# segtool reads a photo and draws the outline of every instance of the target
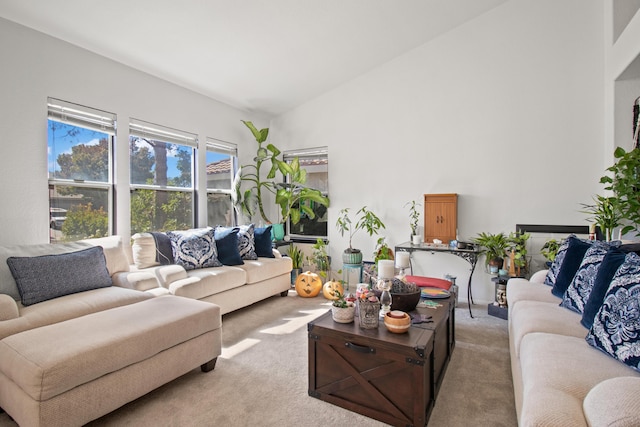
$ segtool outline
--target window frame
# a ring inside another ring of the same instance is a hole
[[[114,158],[117,133],[117,114],[51,97],[47,97],[47,151],[49,147],[49,122],[52,121],[101,133],[108,135],[108,150],[107,181],[97,181],[78,179],[57,178],[51,175],[49,168],[49,158],[47,163],[49,218],[49,240],[53,243],[55,239],[51,232],[51,223],[52,195],[56,187],[79,187],[100,190],[107,190],[107,215],[108,221],[107,236],[113,235],[115,228],[114,175]]]
[[[299,158],[301,169],[308,169],[304,164],[304,160],[315,159],[324,159],[326,163],[327,182],[326,189],[319,189],[324,196],[329,197],[329,164],[328,145],[314,148],[283,150],[283,161],[290,163],[295,157]],[[290,241],[307,243],[308,242],[316,242],[318,238],[327,241],[329,232],[329,220],[327,216],[327,231],[326,235],[310,235],[291,233],[291,225],[290,218],[288,218],[285,227],[285,234],[289,236]],[[284,184],[288,182],[290,176],[285,176],[283,180]]]
[[[214,152],[220,154],[226,154],[230,156],[230,163],[231,169],[229,177],[230,179],[230,184],[229,189],[210,188],[206,186],[207,220],[208,223],[208,200],[209,194],[228,194],[231,200],[232,218],[232,225],[236,226],[238,221],[237,212],[234,205],[234,183],[236,175],[238,171],[238,151],[237,144],[210,137],[206,137],[205,158],[205,181],[208,185],[206,170],[207,165],[206,162],[207,152]],[[214,226],[218,224],[208,224]]]

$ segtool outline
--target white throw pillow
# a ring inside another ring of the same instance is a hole
[[[142,269],[158,265],[160,264],[156,260],[156,249],[155,240],[150,233],[137,233],[132,236],[133,241],[132,250],[134,264],[137,268]]]

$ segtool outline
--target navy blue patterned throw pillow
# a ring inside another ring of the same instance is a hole
[[[255,248],[254,224],[247,225],[243,225],[239,226],[238,239],[239,251],[241,256],[243,260],[257,260],[258,257],[256,253]]]
[[[191,270],[199,268],[217,267],[222,265],[217,256],[217,250],[214,237],[214,228],[209,228],[193,229],[182,231],[171,231],[166,233],[171,240],[173,252],[173,257],[176,264],[182,266],[187,270]]]
[[[66,295],[106,287],[112,286],[112,280],[107,269],[103,248],[98,245],[87,249],[61,254],[32,257],[7,257],[7,263],[16,282],[23,306],[27,306]]]
[[[605,242],[595,241],[586,252],[580,265],[571,283],[564,294],[563,299],[560,305],[578,313],[582,314],[594,284],[596,276],[603,260],[611,247],[616,247],[620,245],[620,241],[610,242]]]
[[[257,257],[263,257],[274,258],[271,233],[272,226],[270,225],[266,227],[254,228],[255,245],[255,249]]]
[[[571,283],[583,259],[586,252],[593,242],[580,239],[574,236],[570,236],[568,239],[568,246],[561,265],[552,288],[552,294],[560,298],[562,298],[568,287]]]
[[[603,259],[596,275],[592,289],[586,302],[583,310],[583,314],[580,323],[588,329],[591,328],[595,316],[601,307],[604,297],[608,290],[612,280],[616,272],[625,259],[627,253],[617,248],[611,248],[607,253]]]
[[[215,240],[218,253],[218,259],[222,264],[231,266],[234,265],[242,265],[244,263],[240,254],[238,244],[238,235],[239,227],[221,227],[219,226],[215,228],[214,233]]]
[[[544,281],[544,284],[548,286],[552,286],[555,284],[556,278],[563,263],[569,243],[569,238],[575,237],[574,235],[570,235],[568,238],[563,240],[558,249],[558,251],[548,271]]]
[[[637,254],[632,252],[627,255],[624,262],[616,272],[599,310],[594,319],[592,327],[586,337],[586,342],[640,372],[640,258]]]

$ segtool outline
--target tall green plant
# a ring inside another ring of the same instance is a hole
[[[606,197],[598,195],[593,198],[595,203],[591,205],[587,204],[582,204],[584,209],[582,212],[590,215],[589,219],[597,225],[605,235],[606,241],[611,241],[614,229],[620,226],[623,218],[622,214],[620,211],[619,200],[614,197]]]
[[[409,214],[410,220],[411,235],[417,235],[417,231],[419,218],[420,215],[417,209],[417,206],[421,206],[414,200],[411,201],[406,203],[404,207],[409,206],[410,216]]]
[[[613,176],[602,176],[599,182],[605,184],[605,190],[609,190],[614,193],[614,197],[610,198],[613,208],[620,214],[621,220],[627,220],[622,229],[622,234],[634,231],[636,236],[640,236],[640,148],[635,148],[630,151],[626,152],[622,147],[618,147],[614,152],[614,156],[617,160],[615,164],[607,169]]]
[[[365,206],[356,212],[356,220],[355,224],[353,223],[349,213],[349,208],[344,208],[340,211],[336,223],[336,227],[343,237],[345,232],[349,232],[349,248],[345,251],[352,252],[356,252],[360,250],[352,248],[352,238],[359,230],[366,230],[370,237],[372,236],[380,230],[385,228],[385,226],[381,219],[372,211]]]

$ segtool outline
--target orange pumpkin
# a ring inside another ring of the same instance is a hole
[[[315,273],[308,271],[299,274],[297,278],[295,283],[295,287],[296,291],[299,296],[307,298],[315,297],[319,294],[323,287],[322,282],[319,276]]]
[[[339,298],[336,290],[340,295],[344,295],[344,288],[341,282],[337,281],[330,280],[324,284],[323,289],[323,296],[327,299],[332,300],[336,300]]]

